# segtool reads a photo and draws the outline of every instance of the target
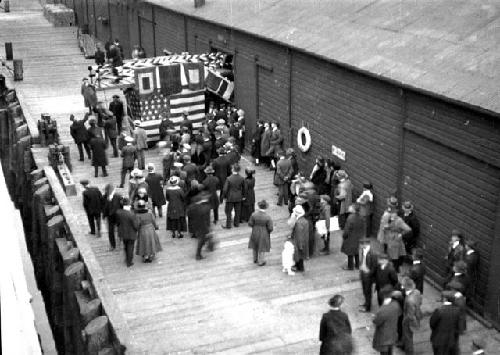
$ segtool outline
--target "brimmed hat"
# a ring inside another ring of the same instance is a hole
[[[325,202],[329,203],[331,202],[331,198],[327,195],[321,195],[320,197],[321,199],[327,201]]]
[[[413,204],[409,201],[405,201],[402,206],[402,209],[405,211],[413,211],[414,207]]]
[[[243,116],[245,113],[243,109],[238,109],[237,112],[238,116]]]
[[[245,173],[248,174],[253,174],[255,173],[255,169],[251,167],[246,167],[245,169]]]
[[[451,233],[452,236],[458,236],[459,238],[463,238],[462,232],[461,231],[457,229],[453,229]]]
[[[366,180],[364,181],[363,182],[363,188],[370,189],[372,189],[373,188],[372,183]]]
[[[332,307],[337,308],[341,306],[344,300],[344,297],[340,295],[335,295],[329,299],[328,303],[330,307]]]
[[[179,182],[179,177],[175,176],[171,176],[173,177],[170,177],[169,182],[170,185],[177,185]]]
[[[452,302],[455,298],[455,293],[457,292],[450,290],[444,290],[446,291],[442,291],[442,298],[447,301],[450,302]]]
[[[210,165],[208,165],[204,170],[205,173],[207,174],[211,174],[215,173],[215,172],[212,166]]]
[[[268,204],[266,200],[263,200],[259,201],[257,205],[258,205],[258,208],[262,209],[266,209],[268,208]]]
[[[140,126],[141,125],[141,121],[139,120],[135,120],[133,122],[135,127],[136,126]]]
[[[131,176],[134,177],[142,177],[143,175],[142,170],[138,169],[133,169],[132,173],[131,171]]]
[[[226,123],[224,119],[220,119],[216,121],[216,124],[219,126],[225,125]]]
[[[125,136],[124,140],[126,140],[124,141],[130,143],[134,142],[134,139],[133,138],[129,136]]]
[[[302,206],[301,205],[297,205],[293,208],[293,212],[297,214],[301,215],[305,214],[305,212]]]
[[[150,172],[154,172],[155,170],[155,165],[152,163],[148,163],[147,166],[148,171]]]
[[[81,179],[80,182],[81,185],[86,186],[89,184],[89,180],[87,179]]]
[[[396,208],[398,205],[398,199],[394,196],[392,196],[387,199],[387,203],[388,207]]]
[[[296,198],[295,203],[297,205],[301,205],[305,203],[306,202],[308,201],[303,197],[300,196]]]
[[[119,98],[119,95],[116,95],[116,94],[112,96],[113,99],[118,98]]]
[[[137,206],[141,209],[145,209],[146,207],[146,202],[144,200],[140,199],[137,202]]]
[[[341,179],[345,179],[349,176],[348,175],[345,170],[338,170],[337,173],[338,178]]]

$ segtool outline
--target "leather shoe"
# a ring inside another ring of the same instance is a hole
[[[196,260],[200,260],[205,259],[205,257],[201,255],[197,255],[196,258]]]
[[[231,229],[231,226],[228,226],[222,225],[222,228],[225,229]]]

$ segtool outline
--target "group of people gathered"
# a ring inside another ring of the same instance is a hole
[[[85,179],[84,204],[92,234],[100,234],[100,215],[107,219],[110,247],[116,249],[115,228],[124,244],[127,266],[133,265],[134,242],[138,239],[136,253],[149,263],[162,248],[159,241],[157,217],[163,217],[163,208],[166,204],[166,227],[173,238],[183,238],[186,232],[197,239],[196,260],[203,260],[202,249],[206,243],[211,251],[215,244],[211,226],[219,221],[218,208],[225,201],[226,220],[221,227],[228,229],[247,224],[252,228],[248,245],[253,252],[253,261],[260,266],[266,265],[266,255],[270,250],[270,235],[273,230],[273,219],[267,212],[269,201],[263,200],[255,204],[255,169],[248,167],[241,176],[240,153],[245,148],[245,131],[244,112],[231,105],[217,108],[212,103],[201,127],[194,128],[186,111],[180,125],[174,125],[167,112],[161,112],[159,152],[162,164],[160,173],[152,163],[146,164],[144,152],[148,147],[146,134],[139,121],[132,121],[125,113],[119,97],[115,95],[108,109],[102,105],[89,103],[90,111],[82,120],[72,119],[71,133],[79,150],[80,160],[84,160],[84,148],[95,169],[96,178],[100,165],[106,177],[107,156],[105,152],[108,145],[113,147],[113,157],[122,157],[120,188],[124,188],[127,174],[130,174],[127,194],[117,192],[112,183],[106,186],[104,196]],[[399,345],[408,354],[413,354],[413,333],[420,327],[424,274],[423,250],[417,248],[420,231],[420,225],[411,201],[400,204],[395,196],[389,197],[377,231],[373,230],[374,186],[368,181],[363,182],[361,194],[355,196],[349,175],[337,162],[318,157],[310,174],[300,171],[294,149],[286,147],[277,122],[259,122],[250,140],[255,165],[265,165],[274,171],[273,183],[278,187],[276,206],[288,206],[290,234],[283,247],[282,258],[283,271],[291,275],[305,270],[305,261],[315,256],[317,234],[323,242],[321,254],[330,254],[330,233],[338,228],[342,236],[341,252],[348,256],[344,270],[359,270],[364,302],[360,307],[361,312],[371,312],[373,287],[376,291],[379,307],[374,317],[375,330],[373,347],[382,354],[391,354],[394,346]],[[443,306],[435,310],[430,320],[432,332],[431,340],[435,354],[454,354],[458,352],[458,338],[465,330],[465,307],[474,293],[479,258],[473,240],[464,240],[459,231],[453,231],[447,258],[448,272],[443,293]],[[337,295],[328,302],[333,309],[322,317],[320,336],[322,354],[350,354],[353,350],[349,317],[340,310],[344,297]]]

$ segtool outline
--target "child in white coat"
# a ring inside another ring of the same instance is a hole
[[[294,250],[295,248],[293,243],[292,242],[290,237],[285,241],[284,246],[282,253],[282,262],[283,270],[281,270],[285,273],[288,273],[288,275],[295,275],[295,273],[292,269],[295,263],[294,262]]]

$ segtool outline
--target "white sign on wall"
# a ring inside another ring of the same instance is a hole
[[[333,155],[344,161],[345,161],[346,152],[339,148],[334,145],[332,145],[332,151],[331,149],[332,155]]]

